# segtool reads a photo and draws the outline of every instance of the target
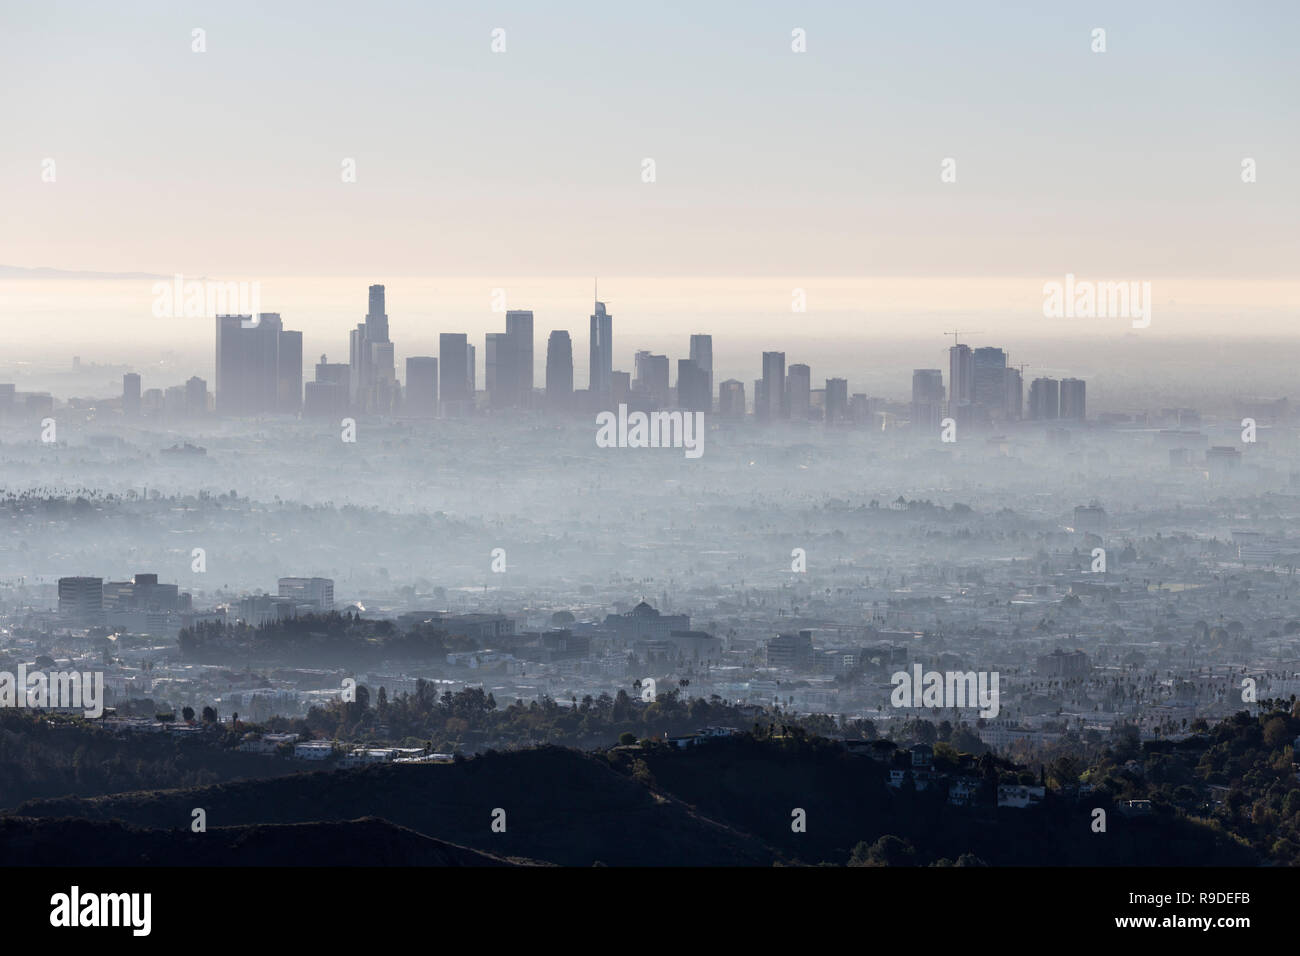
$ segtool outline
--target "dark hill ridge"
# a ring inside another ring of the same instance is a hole
[[[702,816],[691,807],[612,769],[604,758],[553,746],[508,753],[485,754],[462,763],[366,767],[353,770],[307,773],[271,780],[251,780],[180,790],[128,793],[105,797],[30,801],[13,812],[25,816],[119,820],[142,827],[188,827],[194,807],[205,809],[209,827],[352,820],[361,816],[378,817],[428,836],[494,854],[586,867],[597,861],[612,865],[769,865],[782,855],[755,837]],[[506,810],[506,833],[492,833],[493,810]]]
[[[204,833],[135,827],[119,822],[19,817],[0,817],[0,866],[98,865],[103,866],[371,866],[492,867],[536,865],[533,861],[509,859],[451,844],[374,818],[340,822],[213,827]],[[70,858],[69,847],[77,847],[79,860]]]

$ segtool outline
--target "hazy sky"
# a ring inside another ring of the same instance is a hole
[[[493,4],[264,2],[5,3],[0,14],[2,264],[214,275],[483,276],[1060,276],[1067,272],[1103,278],[1295,279],[1300,258],[1300,59],[1295,53],[1300,3],[626,3]],[[955,158],[957,182],[940,182],[940,163]],[[807,30],[807,53],[791,52],[793,29]],[[1241,161],[1256,160],[1258,182],[1241,182]],[[191,52],[193,28],[206,30],[206,53]],[[1106,29],[1106,53],[1091,52],[1095,27]],[[491,52],[493,28],[505,29],[506,52]],[[344,159],[356,160],[356,183],[341,182]],[[656,182],[641,181],[645,158],[654,159]],[[44,160],[54,159],[55,182],[42,182]]]

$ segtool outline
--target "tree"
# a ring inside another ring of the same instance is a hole
[[[637,741],[636,735],[629,731],[627,731],[620,734],[619,739],[619,744],[622,746],[626,746],[635,745]]]
[[[195,716],[195,712],[192,706],[185,706],[182,710],[182,719],[188,724],[193,724]]]

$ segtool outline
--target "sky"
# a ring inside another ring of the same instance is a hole
[[[1104,279],[1208,281],[1226,302],[1278,293],[1274,306],[1292,308],[1300,251],[1300,58],[1293,53],[1300,11],[1297,3],[556,3],[18,3],[0,5],[1,265],[226,277],[397,276],[574,278],[602,275],[667,279],[866,277],[1023,278],[1037,283],[1069,273]],[[935,307],[959,307],[970,296],[959,284],[934,287]],[[1243,160],[1255,161],[1256,182],[1242,182]],[[793,30],[805,30],[806,52],[793,52]],[[955,182],[942,182],[943,160],[954,159]],[[1093,52],[1096,29],[1105,29],[1106,52]],[[504,52],[492,52],[496,29],[504,30]],[[355,162],[355,182],[343,182],[345,161]],[[205,52],[194,52],[194,29],[202,29]]]

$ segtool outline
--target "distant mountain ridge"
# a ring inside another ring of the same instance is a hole
[[[46,267],[21,267],[0,264],[0,279],[58,279],[81,280],[105,279],[140,280],[170,280],[173,276],[139,272],[99,272],[80,270],[65,270]]]

